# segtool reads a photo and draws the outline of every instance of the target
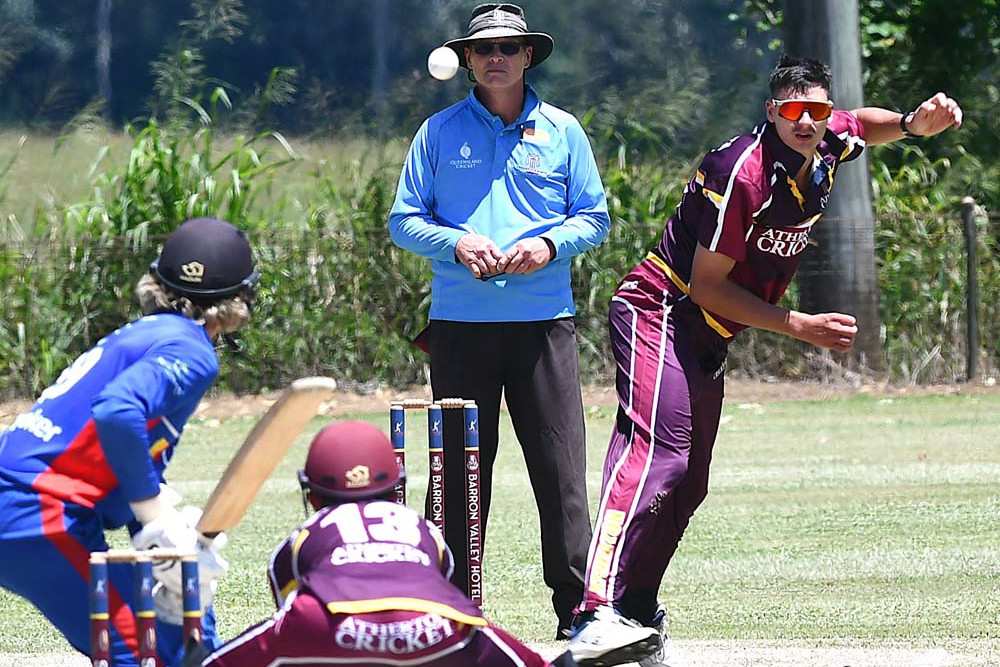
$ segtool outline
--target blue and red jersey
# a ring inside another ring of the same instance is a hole
[[[396,610],[430,613],[472,626],[487,625],[479,608],[449,581],[453,566],[452,557],[439,530],[410,508],[389,501],[373,500],[326,507],[313,515],[277,548],[271,559],[268,575],[276,601],[280,607],[293,591],[304,591],[319,599],[330,614],[352,614]]]
[[[173,313],[147,316],[117,329],[75,360],[41,396],[30,410],[20,415],[0,437],[0,537],[17,538],[44,535],[42,499],[55,500],[72,513],[76,509],[97,511],[105,528],[121,527],[134,519],[128,502],[157,495],[164,471],[187,421],[218,374],[218,357],[203,325]]]
[[[729,257],[736,262],[729,276],[730,280],[769,303],[777,303],[785,292],[798,267],[812,227],[823,216],[839,164],[860,157],[865,147],[863,126],[852,112],[836,110],[830,118],[825,135],[813,155],[810,186],[803,193],[794,179],[807,158],[782,142],[773,124],[763,123],[750,133],[733,138],[707,154],[693,178],[688,183],[676,212],[669,220],[659,243],[645,260],[666,275],[678,295],[688,293],[694,255],[698,244]],[[727,339],[747,327],[704,310],[706,323],[721,336]]]

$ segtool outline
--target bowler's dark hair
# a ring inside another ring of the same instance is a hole
[[[820,86],[829,93],[832,81],[832,74],[829,66],[817,59],[806,57],[799,57],[783,54],[770,76],[769,84],[772,97],[786,90],[794,94],[804,94],[809,88]]]

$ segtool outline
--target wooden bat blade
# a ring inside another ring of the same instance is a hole
[[[202,534],[211,537],[238,524],[259,490],[291,447],[298,435],[315,416],[321,404],[329,399],[336,387],[335,380],[325,377],[309,377],[294,381],[260,419],[245,439],[223,474],[209,498],[196,528]]]

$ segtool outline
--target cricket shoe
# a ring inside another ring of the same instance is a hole
[[[603,667],[641,660],[656,653],[661,647],[660,634],[656,628],[645,626],[619,615],[609,606],[601,606],[592,612],[590,618],[585,620],[575,628],[569,642],[568,651],[580,667]]]
[[[669,637],[669,623],[664,605],[660,604],[651,624],[660,636],[660,644],[658,649],[652,654],[638,661],[638,667],[684,667],[680,653]]]

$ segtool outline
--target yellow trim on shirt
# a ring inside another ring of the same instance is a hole
[[[333,613],[356,614],[391,610],[412,611],[437,614],[444,617],[469,625],[485,627],[488,622],[483,618],[465,614],[445,604],[417,598],[392,598],[386,598],[354,601],[330,602],[326,605],[328,612]]]
[[[154,459],[158,459],[162,453],[164,451],[169,447],[169,443],[166,439],[161,437],[149,447],[149,451],[150,457]]]
[[[310,533],[308,529],[303,528],[298,533],[291,547],[291,554],[292,558],[296,558],[303,542],[307,539]]]
[[[722,204],[724,200],[724,196],[720,194],[708,189],[707,187],[703,187],[702,190],[703,194],[709,199],[718,207]]]
[[[290,549],[290,560],[293,564],[298,557],[298,553],[304,541],[308,538],[310,534],[308,529],[302,528],[295,534],[295,538]],[[294,574],[295,570],[293,566],[293,577],[280,589],[279,594],[284,601],[293,591],[299,590],[298,582]]]
[[[282,600],[286,599],[290,596],[292,592],[296,591],[299,589],[297,580],[293,578],[280,590],[279,594]]]
[[[686,295],[690,296],[690,288],[675,272],[665,261],[653,252],[648,252],[646,259],[649,260],[661,270],[674,285]],[[733,335],[707,311],[699,306],[707,324],[718,333],[725,338],[731,338]]]
[[[805,198],[801,193],[795,179],[790,174],[786,174],[788,185],[791,192],[797,201],[801,209],[804,209],[805,205]]]

